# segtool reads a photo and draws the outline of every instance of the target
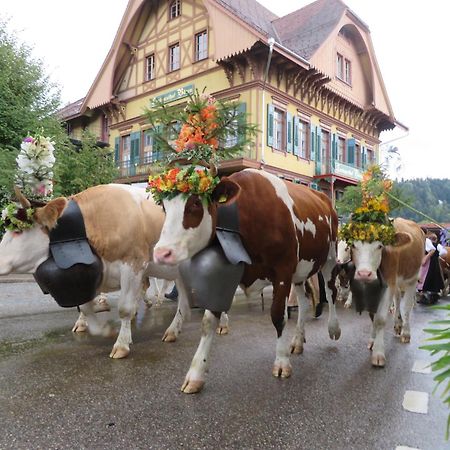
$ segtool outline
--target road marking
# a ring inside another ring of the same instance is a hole
[[[430,374],[432,370],[431,369],[430,363],[429,361],[421,360],[416,360],[413,365],[412,372],[414,372],[424,374]]]
[[[404,396],[403,403],[403,408],[408,411],[423,414],[428,414],[428,400],[429,396],[427,392],[411,391],[406,391]]]
[[[394,449],[397,450],[421,450],[417,448],[414,448],[406,446],[398,446]]]

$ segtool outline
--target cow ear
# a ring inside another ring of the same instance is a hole
[[[45,207],[37,208],[34,216],[36,221],[41,225],[46,227],[50,230],[55,227],[57,221],[59,217],[60,217],[68,202],[67,198],[60,197],[50,201]]]
[[[232,203],[236,199],[239,194],[241,189],[239,185],[226,177],[224,177],[215,188],[212,194],[212,201],[222,205]]]
[[[396,232],[395,235],[395,239],[393,244],[391,244],[395,247],[401,247],[406,245],[412,242],[412,237],[410,233],[404,232]]]

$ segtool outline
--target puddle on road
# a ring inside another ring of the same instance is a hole
[[[48,345],[48,344],[65,342],[73,339],[71,331],[66,328],[68,327],[62,327],[57,329],[51,330],[45,333],[42,337],[38,338],[21,341],[0,341],[0,357],[10,356],[25,352],[41,346]]]

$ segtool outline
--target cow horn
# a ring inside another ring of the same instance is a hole
[[[22,193],[19,187],[15,186],[14,187],[14,191],[17,198],[23,208],[30,208],[31,206],[30,202],[29,201]]]

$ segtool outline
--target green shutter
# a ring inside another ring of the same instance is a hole
[[[310,128],[310,160],[313,160],[313,162],[316,158],[316,137],[315,128],[311,123]]]
[[[322,131],[320,127],[316,127],[316,139],[317,143],[316,148],[316,160],[318,163],[321,162],[322,157],[321,153],[322,141]]]
[[[346,141],[347,147],[347,163],[350,165],[354,165],[355,163],[355,139],[353,138],[347,139],[347,143]]]
[[[292,115],[288,112],[287,111],[286,118],[286,137],[287,135],[286,142],[287,146],[286,151],[289,153],[293,153],[293,119]]]
[[[293,121],[293,154],[298,156],[299,154],[299,121],[298,117],[294,116]]]
[[[268,104],[267,107],[267,145],[273,147],[274,141],[274,107],[272,104]]]
[[[120,137],[116,137],[115,140],[115,161],[117,165],[119,163],[120,151]]]
[[[152,161],[154,162],[160,160],[162,157],[162,151],[160,143],[155,135],[153,135],[153,146],[152,157],[153,155]],[[160,133],[162,126],[158,124],[155,128],[156,134]]]
[[[334,132],[332,135],[332,144],[331,142],[332,147],[332,151],[331,164],[333,170],[335,167],[335,163],[337,159],[337,149],[338,139],[336,134]]]
[[[366,169],[367,165],[367,149],[365,146],[361,146],[361,165],[362,169]]]

